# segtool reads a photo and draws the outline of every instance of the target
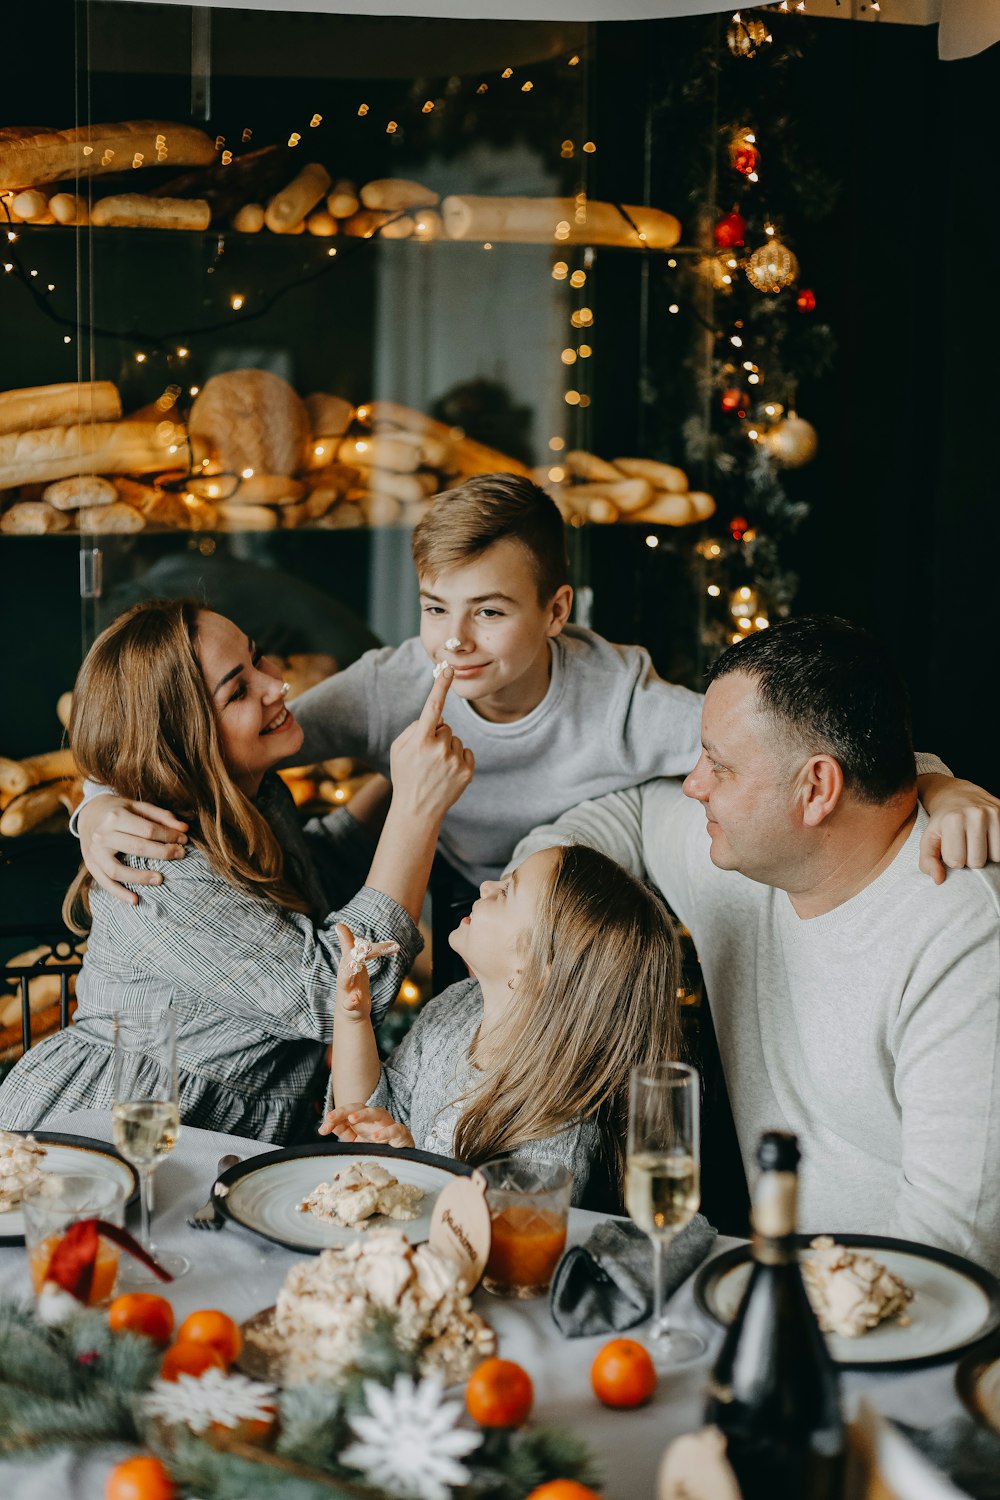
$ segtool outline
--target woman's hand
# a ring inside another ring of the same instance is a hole
[[[937,774],[920,776],[918,782],[921,799],[930,819],[921,840],[919,866],[936,883],[943,883],[949,868],[982,868],[989,862],[1000,862],[1000,801],[974,783]]]
[[[111,794],[102,794],[94,797],[81,808],[77,823],[83,860],[94,881],[107,892],[125,903],[137,904],[139,897],[122,883],[123,879],[134,885],[157,885],[163,881],[161,872],[123,867],[116,855],[127,854],[158,861],[184,858],[188,824],[155,805],[127,800]]]
[[[442,718],[444,702],[454,674],[448,665],[433,683],[419,718],[404,729],[390,749],[390,762],[394,804],[425,818],[439,820],[458,799],[471,781],[475,765],[473,753],[464,747]]]
[[[319,1135],[334,1133],[339,1140],[346,1142],[367,1142],[385,1144],[398,1148],[412,1148],[415,1143],[408,1129],[397,1121],[384,1108],[361,1105],[346,1105],[328,1112],[319,1128]]]

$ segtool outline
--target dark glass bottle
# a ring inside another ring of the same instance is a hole
[[[728,1331],[709,1384],[705,1418],[727,1436],[727,1458],[747,1500],[840,1500],[843,1482],[844,1433],[839,1400],[838,1377],[807,1296],[799,1268],[795,1241],[798,1147],[795,1135],[770,1131],[762,1136],[757,1155],[760,1174],[753,1196],[752,1268],[736,1317]]]

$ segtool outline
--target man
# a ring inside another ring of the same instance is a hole
[[[701,758],[684,783],[658,780],[580,806],[519,844],[515,861],[534,848],[572,837],[597,845],[655,882],[694,937],[702,966],[745,1167],[764,1128],[792,1128],[803,1140],[801,1228],[891,1235],[942,1245],[1000,1271],[1000,1196],[995,1179],[1000,1153],[1000,876],[997,867],[954,869],[941,887],[920,870],[918,845],[928,818],[917,800],[905,688],[874,640],[841,620],[804,619],[785,622],[728,650],[713,667],[703,711]],[[970,838],[969,863],[1000,858],[1000,804],[984,798],[982,819]]]

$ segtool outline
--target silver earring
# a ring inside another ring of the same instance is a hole
[[[281,692],[282,697],[285,697],[289,693],[291,685],[287,682],[283,682]]]
[[[462,642],[459,638],[453,637],[445,641],[445,649],[454,651],[458,649],[462,646]]]

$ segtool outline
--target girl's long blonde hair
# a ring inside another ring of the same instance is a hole
[[[605,1168],[614,1188],[623,1182],[629,1075],[633,1067],[677,1058],[680,1040],[677,1000],[679,953],[673,921],[657,895],[608,857],[582,845],[558,849],[559,859],[529,936],[511,1007],[503,1022],[503,1058],[486,1063],[486,1079],[470,1098],[456,1128],[455,1149],[461,1159],[475,1163],[560,1132],[576,1120],[593,1117],[598,1125]]]
[[[297,911],[307,911],[307,903],[285,876],[283,851],[266,820],[234,782],[224,762],[211,697],[195,649],[200,607],[194,600],[153,600],[138,603],[117,617],[97,638],[84,660],[74,688],[69,734],[77,764],[87,777],[114,789],[121,797],[163,805],[189,824],[189,838],[222,877],[247,891]],[[74,931],[85,931],[89,923],[89,875],[83,867],[64,899],[63,918]]]

